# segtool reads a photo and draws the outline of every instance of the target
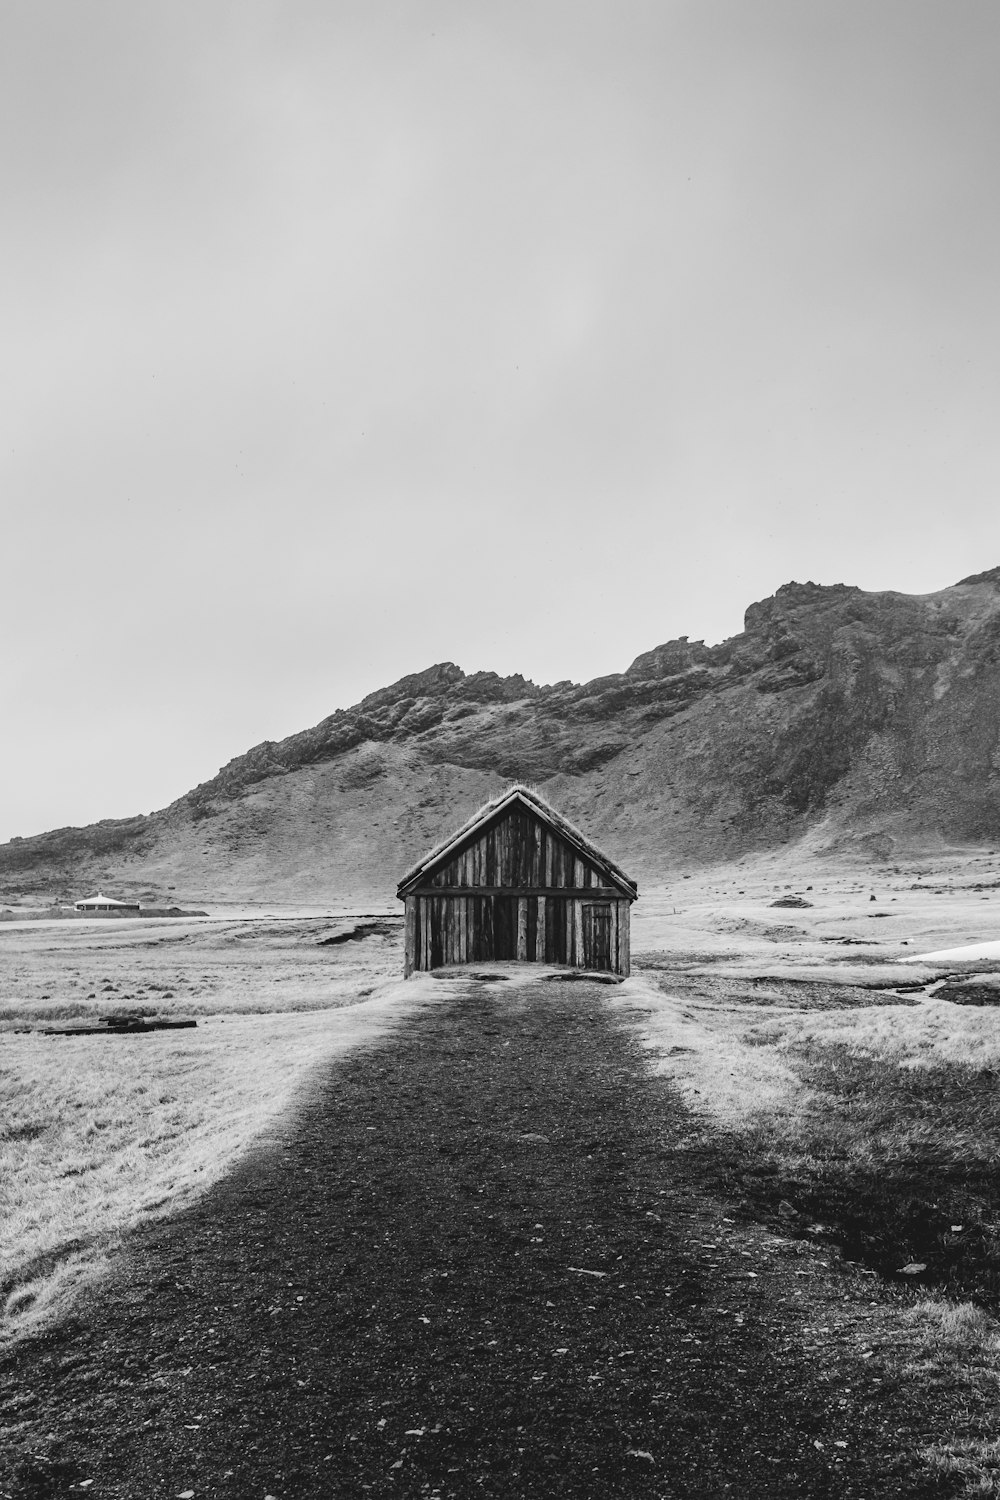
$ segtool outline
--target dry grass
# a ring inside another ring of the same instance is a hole
[[[621,986],[611,1003],[634,1019],[643,1046],[651,1053],[654,1069],[670,1077],[690,1107],[728,1128],[744,1127],[762,1118],[791,1115],[802,1108],[808,1091],[790,1062],[781,1056],[776,1045],[764,1049],[751,1046],[746,1039],[748,1012],[713,1005],[690,995],[679,997],[647,977],[637,977]]]
[[[929,1386],[956,1387],[956,1373],[960,1371],[959,1394],[976,1428],[972,1432],[927,1446],[921,1454],[931,1471],[952,1482],[960,1481],[962,1496],[1000,1497],[1000,1438],[994,1437],[996,1404],[1000,1391],[1000,1329],[995,1321],[974,1305],[923,1301],[906,1310],[901,1321],[908,1326],[907,1354],[902,1373]]]
[[[1000,1228],[1000,1105],[994,1071],[1000,1068],[1000,1016],[994,1011],[930,1002],[836,1007],[795,979],[771,978],[758,1004],[753,979],[727,980],[714,971],[696,980],[688,969],[673,984],[668,973],[629,981],[612,1002],[638,1031],[656,1070],[669,1076],[688,1104],[710,1129],[725,1163],[718,1184],[730,1199],[789,1233],[838,1243],[846,1257],[939,1294],[886,1307],[881,1360],[897,1372],[912,1402],[943,1396],[950,1415],[948,1430],[922,1454],[929,1466],[966,1496],[1000,1496],[1000,1431],[996,1417],[1000,1383]],[[904,1264],[927,1268],[912,1278],[898,1275]],[[830,993],[836,993],[838,974],[830,970]]]
[[[734,982],[707,980],[698,994],[673,985],[669,976],[631,979],[619,991],[615,1004],[632,1016],[657,1071],[671,1077],[687,1103],[728,1129],[786,1121],[785,1131],[799,1131],[806,1122],[852,1092],[855,1113],[910,1074],[910,1090],[920,1087],[913,1074],[933,1073],[936,1081],[950,1069],[957,1076],[979,1077],[1000,1069],[1000,1011],[932,1002],[835,1008],[808,993],[803,1001],[801,982],[788,980],[784,1009],[775,1009],[773,991],[781,989],[775,977],[760,1004],[748,981],[742,981],[743,994],[731,993],[723,1003],[712,996],[712,990],[740,989]],[[990,1151],[971,1095],[966,1100],[965,1140]],[[937,1140],[946,1127],[946,1116],[938,1111],[925,1123]],[[868,1063],[868,1089],[848,1087],[850,1074],[857,1084]],[[817,1090],[817,1073],[826,1070],[828,1087]],[[961,1132],[961,1122],[951,1116],[950,1127]],[[835,992],[841,987],[833,977],[829,986]]]
[[[91,1022],[123,1012],[191,1016],[282,1012],[315,1009],[352,1002],[401,972],[401,957],[397,938],[378,937],[330,948],[321,944],[339,925],[328,920],[261,919],[254,921],[76,924],[1,930],[0,1031],[76,1021]]]
[[[0,1135],[0,1292],[4,1297],[0,1338],[23,1332],[63,1310],[79,1285],[98,1270],[122,1232],[151,1217],[176,1210],[215,1181],[266,1125],[288,1111],[316,1068],[345,1050],[374,1041],[419,1002],[420,986],[397,984],[362,1004],[325,1012],[216,1020],[192,1033],[158,1033],[143,1037],[65,1039],[31,1036],[11,1038],[0,1075],[7,1114]]]
[[[1000,1012],[994,1009],[967,1007],[932,1000],[913,1007],[891,1006],[858,1011],[789,1015],[756,1027],[749,1035],[752,1041],[765,1042],[787,1051],[812,1043],[842,1047],[855,1056],[864,1056],[909,1068],[932,1068],[951,1064],[977,1071],[1000,1068]]]
[[[786,1009],[730,1001],[715,1004],[703,995],[671,996],[665,975],[656,988],[644,979],[624,986],[618,1004],[627,1007],[658,1072],[668,1075],[692,1109],[726,1134],[734,1152],[733,1176],[763,1212],[781,1211],[787,1224],[817,1224],[851,1256],[884,1274],[921,1262],[923,1283],[1000,1310],[1000,1097],[994,1083],[1000,1057],[1000,1020],[994,1011],[933,1003],[810,1010],[800,987],[789,983]]]
[[[430,986],[384,979],[397,964],[396,943],[377,942],[317,951],[313,926],[288,924],[251,934],[243,923],[238,930],[214,928],[188,934],[183,942],[86,935],[76,950],[63,938],[53,953],[44,935],[33,945],[18,934],[19,983],[29,1000],[6,999],[52,1019],[57,1001],[53,969],[64,979],[73,971],[88,984],[98,969],[118,995],[158,994],[157,1010],[170,1012],[172,1003],[156,987],[168,973],[179,1009],[190,1015],[193,992],[205,1000],[198,1029],[136,1036],[63,1037],[7,1030],[0,1069],[4,1114],[0,1138],[0,1340],[37,1329],[66,1310],[79,1287],[99,1274],[120,1235],[145,1219],[172,1212],[219,1178],[250,1142],[302,1097],[315,1070],[342,1051],[372,1042],[428,998]],[[110,1004],[133,1006],[119,999],[90,1001],[90,1009],[105,1013]],[[245,1014],[231,1013],[239,998]]]

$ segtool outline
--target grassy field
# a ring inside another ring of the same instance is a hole
[[[0,1339],[37,1329],[65,1310],[81,1285],[99,1274],[124,1231],[145,1219],[173,1211],[218,1178],[251,1141],[304,1097],[312,1072],[334,1054],[375,1040],[426,998],[423,985],[401,985],[398,940],[380,935],[332,947],[319,946],[334,928],[331,923],[279,921],[267,923],[116,924],[4,930],[0,940],[3,961],[0,1158]],[[110,1037],[48,1035],[39,1028],[53,1022],[88,1021],[124,1011],[198,1018],[197,1029]]]
[[[849,877],[812,882],[811,908],[773,910],[774,882],[724,905],[704,881],[681,903],[662,899],[645,920],[657,947],[639,955],[635,975],[611,1002],[644,1042],[653,1067],[670,1078],[694,1112],[690,1149],[712,1164],[716,1187],[746,1217],[851,1261],[899,1289],[897,1307],[865,1324],[869,1345],[915,1401],[931,1390],[947,1392],[956,1421],[925,1456],[967,1495],[1000,1495],[1000,1323],[1000,1009],[958,1006],[934,995],[956,964],[898,963],[921,951],[994,937],[993,913],[985,921],[976,880],[952,866],[918,885],[903,871],[881,901]],[[995,963],[956,965],[986,983],[1000,982]],[[876,926],[873,913],[898,909]],[[802,872],[791,888],[806,892]]]
[[[728,1000],[720,1001],[707,974],[702,995],[690,969],[673,984],[666,973],[638,978],[615,1003],[641,1035],[658,1070],[670,1075],[703,1126],[693,1129],[690,1148],[703,1161],[710,1141],[714,1187],[750,1220],[768,1222],[783,1238],[805,1240],[898,1285],[899,1299],[850,1329],[851,1339],[863,1338],[911,1406],[945,1395],[953,1421],[923,1456],[966,1496],[1000,1496],[1000,1322],[1000,1098],[995,1069],[1000,1067],[1000,1016],[994,1011],[962,1010],[943,1002],[827,1008],[799,982],[789,983],[783,1007],[773,998],[782,981],[772,976],[766,1003],[757,1004],[752,985],[731,979]]]
[[[956,1006],[932,997],[945,966],[899,960],[1000,935],[997,855],[871,872],[789,863],[780,856],[699,875],[645,895],[632,923],[637,976],[607,999],[693,1108],[691,1150],[711,1149],[718,1189],[738,1210],[783,1235],[826,1246],[900,1288],[897,1312],[867,1333],[901,1380],[953,1389],[956,1424],[930,1455],[943,1474],[960,1477],[967,1494],[1000,1495],[1000,1340],[996,1318],[1000,1306],[1000,1010]],[[99,1273],[129,1225],[170,1212],[217,1178],[260,1133],[306,1097],[312,1072],[337,1051],[373,1040],[434,992],[428,980],[400,984],[400,936],[382,933],[328,948],[329,919],[260,917],[252,921],[27,924],[0,927],[0,1079],[5,1109],[0,1134],[0,1336],[10,1338],[41,1327],[68,1307],[79,1285]],[[195,1017],[196,1030],[103,1038],[47,1036],[38,1028],[124,1013]],[[789,893],[811,903],[799,909],[771,905]],[[997,965],[967,966],[989,980]]]
[[[670,1074],[691,1106],[740,1144],[740,1193],[790,1226],[821,1225],[853,1258],[887,1275],[920,1262],[912,1277],[954,1296],[973,1296],[991,1310],[1000,1310],[1000,1096],[995,1073],[1000,1067],[1000,1016],[996,1011],[959,1009],[944,1002],[821,1011],[708,1001],[670,995],[670,979],[664,975],[655,990],[634,988],[632,1002],[642,1007],[644,1035],[661,1071]],[[793,990],[793,1003],[810,1004]]]
[[[252,920],[177,920],[73,922],[0,927],[0,1031],[70,1021],[92,1021],[122,1013],[200,1016],[315,1010],[364,998],[376,984],[401,972],[397,940],[376,934],[362,941],[325,946],[326,938],[352,929],[351,921],[263,917]]]

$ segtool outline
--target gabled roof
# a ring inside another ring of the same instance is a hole
[[[99,891],[96,896],[84,899],[75,903],[75,906],[88,906],[121,907],[130,904],[103,896]]]
[[[511,808],[520,804],[550,828],[581,855],[600,867],[609,877],[608,883],[617,886],[628,899],[636,899],[638,892],[637,885],[611,860],[594,845],[572,824],[560,814],[536,791],[520,784],[515,784],[486,803],[456,831],[436,846],[401,879],[396,896],[401,898],[420,881],[428,878],[485,825],[498,820]]]

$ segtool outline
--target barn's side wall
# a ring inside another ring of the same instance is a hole
[[[405,897],[405,974],[458,964],[511,960],[585,967],[584,907],[596,905],[610,910],[610,970],[626,978],[630,971],[630,902],[625,899],[606,899],[595,890],[574,896],[507,893],[436,894],[431,889]]]

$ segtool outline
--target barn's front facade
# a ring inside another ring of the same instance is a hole
[[[501,961],[535,962],[606,971],[627,977],[630,970],[630,908],[638,893],[636,884],[541,798],[526,788],[515,786],[488,805],[404,877],[396,893],[405,905],[405,974],[453,965]]]

